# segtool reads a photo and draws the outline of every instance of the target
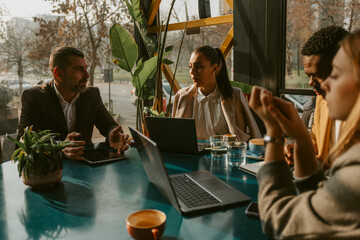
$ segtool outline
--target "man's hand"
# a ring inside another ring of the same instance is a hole
[[[77,141],[74,139],[78,137],[82,134],[75,132],[71,132],[73,133],[69,133],[66,138],[65,141],[69,141],[76,144],[78,146],[69,146],[67,147],[62,150],[66,157],[70,159],[80,160],[84,160],[83,156],[82,158],[83,152],[83,150],[86,148],[82,145],[85,145],[85,141]]]
[[[129,135],[125,134],[123,134],[123,131],[121,126],[118,126],[111,131],[109,135],[109,142],[111,147],[115,149],[116,149],[118,154],[121,154],[129,148],[129,146],[127,143],[127,141],[129,137]]]

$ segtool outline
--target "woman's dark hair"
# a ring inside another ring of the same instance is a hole
[[[221,50],[218,48],[214,48],[210,46],[207,45],[199,47],[192,52],[194,53],[199,53],[203,55],[210,63],[211,65],[218,64],[218,65],[220,69],[217,75],[216,76],[216,81],[221,93],[221,94],[225,100],[227,99],[231,99],[233,96],[233,90],[228,76],[226,64],[224,57]]]

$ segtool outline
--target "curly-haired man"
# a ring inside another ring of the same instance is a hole
[[[314,90],[317,95],[315,111],[314,112],[314,122],[311,131],[314,146],[317,154],[317,158],[322,162],[327,156],[331,145],[335,144],[340,126],[340,122],[332,121],[330,119],[326,101],[324,100],[325,93],[320,86],[323,81],[330,75],[332,68],[332,61],[339,48],[339,42],[349,33],[341,27],[333,26],[329,26],[319,30],[312,35],[304,45],[302,50],[304,70],[309,79],[309,84]]]

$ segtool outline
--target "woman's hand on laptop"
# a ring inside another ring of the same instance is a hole
[[[121,154],[129,148],[129,146],[127,143],[129,136],[128,134],[123,134],[122,127],[120,126],[118,126],[111,131],[109,135],[109,142],[111,147],[117,150],[118,154]]]
[[[69,141],[76,144],[73,145],[75,146],[69,146],[63,149],[62,151],[66,157],[66,158],[78,160],[83,160],[85,159],[81,156],[83,155],[83,150],[86,148],[82,145],[85,145],[85,141],[79,141],[74,139],[78,137],[82,134],[75,132],[71,132],[73,133],[69,133],[66,138],[65,141]]]

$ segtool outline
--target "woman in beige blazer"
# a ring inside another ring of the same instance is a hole
[[[233,88],[230,84],[227,72],[226,63],[220,49],[207,46],[203,46],[196,49],[192,54],[189,63],[189,72],[194,84],[188,87],[179,90],[174,99],[172,116],[176,118],[195,118],[198,139],[203,140],[209,139],[210,135],[227,134],[232,134],[237,136],[238,140],[245,141],[251,138],[257,138],[261,137],[259,129],[251,113],[246,100],[240,88]]]
[[[273,98],[270,92],[264,89],[254,87],[249,105],[255,110],[265,123],[268,136],[264,138],[266,143],[265,164],[258,172],[259,192],[258,196],[260,216],[265,233],[277,239],[360,239],[360,116],[360,32],[356,32],[345,38],[332,63],[333,68],[330,77],[320,85],[326,93],[326,100],[328,104],[330,118],[345,121],[337,143],[330,151],[328,159],[331,164],[329,171],[329,179],[325,177],[323,170],[316,159],[310,135],[299,117],[293,105],[278,98]],[[283,138],[284,132],[295,139],[294,157],[294,172],[295,182],[292,182],[288,167],[284,160],[283,149]]]

